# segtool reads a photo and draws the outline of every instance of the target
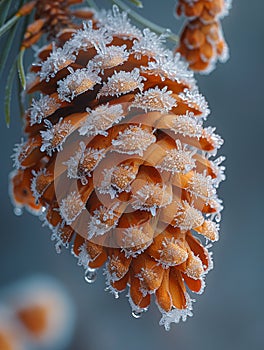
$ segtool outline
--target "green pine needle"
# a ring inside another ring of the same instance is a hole
[[[10,117],[11,103],[11,99],[13,83],[16,71],[16,61],[15,61],[12,66],[9,72],[6,85],[5,92],[4,108],[6,124],[8,128],[10,125]]]
[[[16,15],[15,15],[7,21],[0,29],[0,37],[6,33],[9,29],[11,29],[20,18],[20,16]]]
[[[5,42],[4,48],[0,57],[0,78],[2,74],[4,69],[12,46],[14,42],[14,39],[17,28],[17,25],[15,25],[9,32]]]
[[[24,56],[25,48],[22,48],[19,53],[18,55],[17,64],[18,72],[20,80],[23,90],[25,90],[26,86],[26,80],[24,68],[23,61]]]

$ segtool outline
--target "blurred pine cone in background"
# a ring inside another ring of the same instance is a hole
[[[178,16],[185,15],[187,20],[181,34],[179,46],[177,50],[189,62],[189,66],[192,70],[203,73],[210,73],[213,69],[214,71],[217,61],[224,62],[229,58],[228,48],[223,35],[220,20],[227,15],[231,5],[231,0],[179,0],[176,11]]]
[[[131,24],[126,13],[121,13],[115,5],[112,12],[85,11],[91,15],[91,20],[83,23],[82,28],[67,24],[67,28],[61,29],[54,40],[39,50],[36,62],[32,64],[28,77],[27,94],[36,94],[25,115],[25,131],[28,139],[17,145],[14,156],[15,170],[11,176],[13,199],[18,212],[23,206],[37,214],[52,229],[52,238],[56,240],[57,251],[73,242],[72,252],[85,269],[87,282],[94,282],[96,270],[104,265],[108,288],[117,297],[119,293],[129,287],[129,299],[134,317],[139,317],[148,307],[153,296],[162,314],[161,324],[168,330],[171,322],[177,322],[191,314],[192,305],[186,287],[197,294],[203,292],[204,276],[212,267],[212,262],[206,241],[217,241],[222,205],[215,192],[219,182],[224,179],[222,163],[223,157],[212,160],[223,141],[211,127],[203,127],[203,122],[209,114],[207,103],[199,93],[192,73],[181,60],[179,52],[175,55],[163,46],[165,35],[159,36],[148,29],[140,30]],[[204,243],[197,238],[198,233]]]

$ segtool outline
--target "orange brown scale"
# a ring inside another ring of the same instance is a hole
[[[202,288],[202,279],[211,267],[210,255],[205,247],[194,237],[195,233],[216,241],[218,226],[209,217],[205,223],[205,214],[218,214],[219,202],[217,196],[203,196],[202,190],[196,194],[192,182],[199,173],[206,193],[211,191],[211,181],[213,187],[217,185],[217,166],[209,159],[220,146],[217,135],[202,126],[203,120],[209,112],[206,102],[198,92],[191,73],[184,67],[182,74],[174,71],[175,62],[168,56],[166,65],[157,68],[158,73],[150,67],[159,61],[154,50],[151,57],[145,54],[142,45],[142,54],[138,60],[133,51],[134,40],[141,42],[140,36],[134,27],[130,27],[131,33],[121,35],[117,29],[108,32],[109,18],[116,20],[122,17],[117,8],[105,19],[93,19],[92,11],[70,11],[69,6],[80,1],[59,1],[52,3],[38,4],[35,23],[28,28],[35,34],[44,28],[52,35],[56,32],[56,40],[39,50],[39,64],[31,66],[36,77],[27,86],[27,93],[41,92],[43,96],[52,98],[54,103],[38,113],[39,104],[35,103],[36,120],[32,120],[32,105],[25,114],[26,125],[25,130],[29,138],[27,151],[16,155],[21,161],[21,168],[14,173],[11,179],[15,204],[40,214],[51,228],[58,244],[67,246],[71,241],[73,254],[88,273],[104,266],[108,286],[112,292],[117,293],[129,287],[129,301],[134,312],[145,311],[154,296],[165,320],[170,319],[171,314],[175,315],[171,322],[176,322],[191,314],[191,305],[186,286],[193,292],[200,292]],[[99,52],[98,43],[80,48],[74,40],[78,35],[82,38],[102,36],[101,49],[124,45],[128,55],[122,64],[122,57],[116,57],[117,66],[101,70],[95,58]],[[89,74],[97,75],[96,84],[85,89],[73,79],[72,93],[66,102],[58,91],[58,85],[67,90],[62,81],[76,77],[86,69],[88,63],[92,68]],[[61,63],[53,73],[44,69],[45,64],[62,49],[73,45],[74,59]],[[76,16],[92,19],[92,24],[78,29],[72,22],[70,13]],[[111,80],[118,91],[111,91]],[[136,103],[136,99],[144,101],[144,106]],[[71,127],[66,129],[63,123],[69,123]],[[188,159],[190,164],[184,164],[183,159]],[[156,100],[151,100],[153,95],[160,97]],[[201,42],[201,35],[194,36]],[[185,158],[178,156],[185,152]],[[175,153],[175,159],[170,157]]]

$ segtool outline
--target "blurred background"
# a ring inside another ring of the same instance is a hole
[[[231,50],[231,57],[227,64],[218,64],[216,70],[210,76],[197,76],[200,90],[208,100],[212,112],[207,125],[217,126],[217,132],[225,139],[225,143],[219,153],[228,156],[225,163],[227,179],[220,188],[220,197],[224,199],[225,206],[221,228],[220,240],[213,247],[215,268],[206,278],[207,286],[203,295],[195,297],[197,301],[194,305],[194,316],[183,323],[172,325],[170,333],[158,325],[160,315],[155,305],[141,318],[137,320],[132,317],[127,299],[123,294],[118,301],[105,291],[104,277],[100,273],[95,284],[89,285],[84,281],[83,272],[77,265],[70,252],[65,250],[59,255],[55,252],[54,244],[50,239],[50,232],[48,228],[43,228],[38,218],[26,213],[19,217],[14,215],[8,192],[8,175],[12,168],[11,154],[15,143],[20,142],[21,136],[21,123],[18,110],[13,108],[11,126],[7,130],[2,112],[0,121],[1,164],[0,169],[0,210],[1,224],[0,265],[0,288],[31,275],[40,273],[53,276],[65,286],[75,305],[77,314],[76,328],[71,344],[64,350],[94,350],[105,349],[112,350],[127,349],[171,349],[184,350],[219,349],[258,350],[264,349],[264,312],[263,298],[264,288],[263,273],[264,269],[263,254],[264,235],[263,226],[264,195],[263,182],[263,134],[264,128],[263,109],[263,75],[264,31],[263,22],[264,2],[260,0],[248,1],[234,1],[230,15],[224,19],[223,25],[225,36]],[[139,11],[151,20],[176,32],[182,24],[174,18],[175,0],[157,1],[144,0],[144,9]],[[4,80],[2,80],[0,100],[3,107],[3,96]],[[104,5],[104,1],[98,1],[100,5]]]

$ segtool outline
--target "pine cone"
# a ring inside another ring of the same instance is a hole
[[[142,32],[130,23],[126,13],[120,13],[115,5],[112,12],[96,13],[92,21],[85,22],[82,29],[66,29],[58,34],[56,43],[50,44],[39,51],[38,62],[32,65],[27,90],[29,94],[40,92],[39,99],[34,99],[25,116],[25,131],[28,136],[27,140],[16,146],[14,159],[17,170],[12,174],[11,180],[15,205],[18,209],[25,207],[38,215],[52,230],[52,238],[57,240],[56,247],[67,246],[73,241],[72,252],[85,269],[87,282],[94,282],[96,270],[104,265],[108,289],[115,295],[129,287],[129,300],[135,317],[146,311],[153,293],[162,315],[161,323],[168,330],[171,322],[177,322],[191,314],[191,300],[186,290],[186,286],[195,293],[202,293],[204,276],[212,267],[211,255],[196,235],[211,241],[217,241],[222,205],[215,192],[219,182],[224,179],[223,167],[219,165],[223,159],[211,160],[223,142],[214,132],[214,128],[203,127],[203,121],[209,114],[208,106],[203,96],[199,94],[193,75],[181,60],[179,53],[175,55],[163,46],[164,36],[159,36],[146,29]]]
[[[227,15],[231,5],[231,0],[179,0],[179,1],[176,11],[179,16],[183,14],[188,18],[180,37],[180,42],[177,51],[181,53],[187,60],[191,69],[198,72],[209,73],[214,69],[217,61],[226,62],[229,57],[228,47],[224,39],[220,19]]]

